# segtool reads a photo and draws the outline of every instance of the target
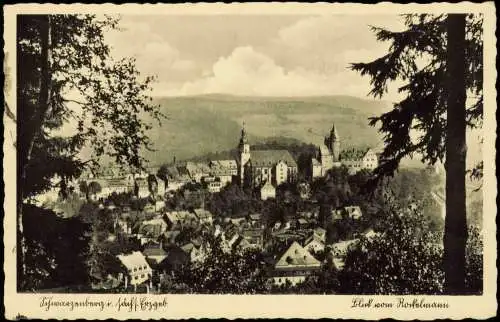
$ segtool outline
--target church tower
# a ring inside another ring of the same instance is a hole
[[[340,138],[336,130],[335,125],[334,123],[330,132],[329,143],[328,148],[331,150],[334,162],[338,162],[339,161],[340,151]]]
[[[239,160],[239,175],[242,186],[244,184],[244,180],[245,174],[244,172],[245,166],[250,159],[250,145],[249,145],[246,133],[245,127],[245,123],[243,123],[243,128],[242,126],[240,141],[238,146]]]

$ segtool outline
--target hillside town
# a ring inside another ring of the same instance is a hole
[[[327,267],[342,271],[344,257],[350,246],[362,237],[369,238],[377,233],[372,229],[363,229],[345,239],[327,237],[327,229],[337,221],[348,220],[354,225],[364,217],[360,205],[350,204],[333,208],[327,216],[321,215],[319,205],[308,193],[315,181],[328,175],[328,171],[334,168],[346,167],[351,175],[363,169],[368,171],[377,167],[377,155],[371,150],[341,150],[339,136],[333,124],[331,131],[310,161],[309,181],[298,180],[298,165],[288,150],[253,150],[247,137],[246,128],[242,128],[235,159],[211,160],[205,162],[176,162],[162,168],[152,166],[144,171],[129,172],[114,168],[108,168],[96,174],[86,173],[72,184],[72,189],[80,198],[97,206],[96,210],[103,216],[109,216],[112,221],[101,240],[106,244],[124,243],[133,247],[126,247],[126,251],[113,255],[117,260],[114,268],[95,273],[92,287],[96,290],[117,289],[152,292],[168,292],[162,285],[186,265],[193,267],[201,266],[213,255],[214,247],[226,254],[236,254],[243,256],[249,252],[257,252],[263,256],[265,263],[259,273],[271,286],[298,285]],[[208,195],[221,194],[232,186],[247,190],[262,202],[272,204],[287,203],[286,194],[279,194],[280,186],[297,187],[302,201],[308,204],[307,210],[288,214],[282,218],[267,218],[262,213],[249,211],[232,216],[224,216],[220,213],[213,213],[204,205]],[[188,205],[176,204],[178,198],[188,198],[199,197],[200,203]]]
[[[491,213],[486,206],[491,200],[491,158],[486,158],[488,144],[482,128],[487,122],[483,92],[483,28],[489,20],[482,14],[438,15],[362,15],[313,14],[301,15],[219,15],[105,14],[22,14],[12,7],[11,27],[14,56],[4,58],[6,141],[5,173],[17,178],[5,181],[5,228],[17,238],[5,238],[6,279],[12,305],[27,294],[120,294],[119,301],[177,294],[384,295],[487,295],[485,250],[490,243]],[[29,308],[10,310],[12,318],[32,316]],[[258,308],[265,313],[276,308],[275,302]]]

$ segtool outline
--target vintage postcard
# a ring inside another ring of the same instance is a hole
[[[385,3],[375,4],[284,3],[140,5],[80,5],[22,4],[4,6],[4,199],[5,309],[7,319],[113,319],[251,318],[452,319],[493,317],[497,311],[495,142],[496,136],[496,74],[495,3],[474,3],[408,5]]]

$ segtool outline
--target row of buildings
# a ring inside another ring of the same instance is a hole
[[[106,168],[96,176],[88,176],[82,179],[95,181],[102,187],[96,195],[97,198],[104,198],[115,192],[136,192],[139,198],[144,198],[150,194],[149,181],[153,176],[158,190],[158,195],[163,195],[166,191],[178,189],[188,183],[200,183],[211,193],[217,192],[230,183],[234,182],[246,187],[258,189],[263,200],[276,197],[276,187],[286,182],[292,183],[297,181],[298,173],[298,165],[288,150],[252,150],[248,140],[246,130],[243,125],[235,158],[220,160],[213,160],[206,162],[186,162],[168,166],[163,178],[157,177],[159,168],[153,167],[141,172],[130,171],[128,172],[118,168]],[[315,157],[310,160],[310,172],[312,179],[323,177],[331,168],[346,166],[351,174],[363,169],[372,170],[379,165],[379,155],[372,149],[341,149],[341,141],[334,124],[329,135],[324,138],[324,143],[319,146]]]

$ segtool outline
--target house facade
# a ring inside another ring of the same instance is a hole
[[[260,192],[261,200],[265,200],[273,198],[276,198],[276,188],[268,181],[260,188]]]
[[[130,254],[124,255],[126,254],[118,255],[117,257],[120,261],[124,268],[126,274],[125,278],[127,279],[125,283],[132,285],[137,285],[145,282],[151,278],[152,274],[152,270],[148,263],[147,264],[146,258],[140,251],[135,251]]]
[[[316,259],[303,247],[299,243],[295,241],[290,246],[277,261],[274,267],[274,270],[271,277],[272,281],[275,285],[287,284],[287,281],[293,285],[296,285],[305,281],[307,277],[312,275],[321,269],[321,262]]]

